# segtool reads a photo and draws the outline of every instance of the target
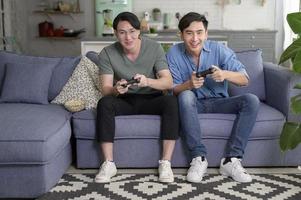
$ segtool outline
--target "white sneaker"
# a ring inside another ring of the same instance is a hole
[[[101,166],[98,173],[95,177],[95,182],[98,183],[106,183],[110,182],[111,178],[117,174],[117,169],[115,163],[110,161],[105,161]]]
[[[194,157],[190,164],[190,167],[187,173],[187,178],[186,176],[187,181],[195,183],[197,183],[201,182],[204,175],[207,171],[208,163],[205,157],[204,161],[202,161],[202,157],[196,157],[195,159]]]
[[[159,160],[159,169],[158,167],[159,175],[159,182],[167,183],[171,183],[174,182],[174,177],[173,172],[171,168],[171,164],[170,161],[166,160]]]
[[[223,163],[225,159],[225,158],[222,159],[220,164],[220,168],[219,170],[221,174],[225,176],[229,176],[236,181],[241,182],[251,182],[252,180],[252,178],[243,167],[241,164],[241,159],[240,159],[233,157],[231,158],[231,162],[229,162],[224,165]]]

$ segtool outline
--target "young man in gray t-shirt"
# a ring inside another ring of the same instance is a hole
[[[109,181],[118,172],[113,161],[113,145],[115,133],[115,116],[122,115],[134,115],[139,114],[160,115],[162,120],[161,131],[161,138],[163,141],[163,152],[159,164],[159,181],[164,182],[173,182],[174,178],[170,163],[176,139],[178,138],[179,124],[177,99],[173,96],[163,95],[163,91],[172,88],[172,78],[168,68],[164,52],[160,44],[152,40],[146,38],[140,37],[140,23],[138,19],[134,14],[127,12],[122,12],[114,19],[113,26],[118,42],[104,48],[99,55],[99,64],[101,75],[101,85],[102,93],[104,97],[99,101],[97,109],[97,124],[98,140],[104,157],[104,161],[100,168],[98,173],[95,178],[95,182],[104,183]]]

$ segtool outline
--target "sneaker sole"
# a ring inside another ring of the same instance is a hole
[[[115,173],[111,176],[111,178],[107,179],[106,180],[102,180],[95,178],[94,177],[94,182],[97,183],[107,183],[111,182],[111,179],[113,177],[117,174],[117,172]]]
[[[195,183],[201,183],[202,179],[198,180],[191,180],[186,177],[186,179],[188,182]]]
[[[170,183],[174,182],[174,178],[172,179],[159,179],[159,182],[164,183]]]
[[[95,178],[94,182],[97,183],[109,183],[110,181],[111,180],[106,181],[102,180],[96,180]]]
[[[246,181],[242,181],[234,179],[231,175],[226,172],[222,171],[220,171],[220,174],[224,176],[228,177],[237,182],[244,183],[252,182],[252,178],[249,182],[248,180]]]

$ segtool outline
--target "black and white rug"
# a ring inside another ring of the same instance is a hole
[[[95,199],[104,200],[165,200],[190,200],[210,199],[215,200],[229,199],[264,200],[268,199],[283,200],[301,200],[301,174],[252,174],[253,180],[251,183],[238,183],[229,178],[215,174],[210,174],[204,177],[202,183],[197,184],[187,183],[184,175],[175,175],[175,182],[170,184],[159,183],[157,175],[151,174],[119,174],[113,178],[111,183],[101,184],[93,182],[94,174],[65,174],[57,185],[49,192],[38,199],[41,200],[91,200]]]

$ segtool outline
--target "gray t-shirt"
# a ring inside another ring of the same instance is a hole
[[[113,74],[114,78],[114,84],[122,78],[128,80],[132,78],[136,74],[142,74],[149,78],[155,79],[156,75],[159,71],[164,69],[168,69],[168,67],[164,51],[160,44],[150,39],[141,36],[141,48],[137,59],[133,62],[127,58],[123,51],[121,44],[117,42],[104,48],[99,55],[99,66],[101,74]],[[143,88],[139,88],[136,86],[131,86],[128,91],[128,93],[148,94],[157,93],[159,91],[148,87]]]

